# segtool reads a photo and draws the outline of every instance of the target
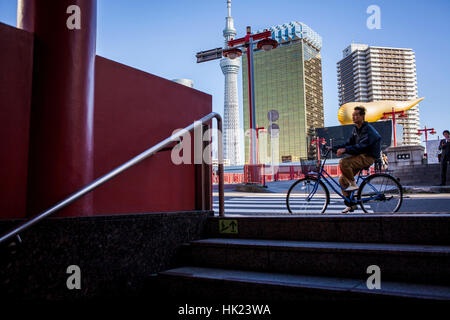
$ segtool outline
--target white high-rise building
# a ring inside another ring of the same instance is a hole
[[[224,153],[224,158],[229,160],[230,165],[237,165],[241,164],[240,129],[238,95],[237,91],[238,85],[238,76],[240,65],[240,59],[231,60],[227,58],[222,58],[220,61],[220,66],[225,77],[224,115],[223,135]],[[228,41],[236,37],[236,31],[234,28],[234,22],[231,16],[231,0],[227,0],[228,15],[226,18],[226,24],[223,33],[225,40],[225,44],[224,48],[228,48]]]
[[[417,99],[418,97],[415,55],[412,49],[369,46],[365,44],[352,44],[343,50],[343,59],[337,63],[338,84],[339,96],[339,104],[342,105],[348,102],[369,102],[383,100],[392,100],[401,101]],[[407,118],[399,118],[395,120],[403,126],[403,145],[416,145],[420,144],[420,138],[417,134],[419,127],[419,106],[417,105],[406,112]]]

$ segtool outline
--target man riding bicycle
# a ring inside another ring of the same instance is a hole
[[[342,174],[339,179],[339,183],[343,190],[343,194],[347,197],[351,194],[349,193],[358,189],[354,177],[361,169],[371,166],[380,155],[381,149],[381,137],[371,124],[365,121],[365,108],[362,106],[355,107],[352,115],[352,119],[355,125],[351,136],[344,145],[333,146],[332,150],[339,156],[346,154],[350,155],[338,161]],[[341,213],[353,212],[358,206],[346,203],[346,207]]]

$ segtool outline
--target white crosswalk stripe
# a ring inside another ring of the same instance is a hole
[[[258,214],[258,213],[265,214],[289,214],[286,205],[286,197],[276,197],[272,196],[268,197],[263,197],[259,196],[251,197],[246,196],[244,197],[238,197],[230,198],[225,200],[225,213],[230,213],[237,214],[235,213]],[[341,198],[331,197],[330,202],[325,213],[341,213],[344,208],[346,207]],[[323,203],[318,199],[313,199],[309,206],[313,209],[310,213],[320,213],[321,208],[323,207]],[[299,207],[304,203],[301,199],[291,201],[291,208]],[[218,198],[214,196],[213,209],[217,212],[219,207]],[[360,207],[352,213],[363,213]]]

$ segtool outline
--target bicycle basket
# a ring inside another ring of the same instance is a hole
[[[309,174],[318,173],[320,168],[320,163],[316,160],[314,160],[300,159],[301,172],[305,175]]]

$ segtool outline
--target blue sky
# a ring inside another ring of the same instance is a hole
[[[311,1],[289,0],[280,1],[256,0],[232,0],[232,14],[239,37],[243,35],[248,24],[254,30],[292,21],[303,21],[324,38],[322,52],[325,126],[338,125],[337,114],[338,106],[336,64],[342,57],[342,50],[352,42],[380,46],[412,48],[416,55],[419,97],[426,97],[420,105],[420,116],[421,126],[434,127],[442,137],[442,130],[449,128],[450,98],[450,0],[411,1],[397,0],[382,1],[378,0],[321,0]],[[213,110],[223,114],[223,94],[224,80],[218,60],[197,64],[195,58],[195,52],[223,46],[222,31],[225,25],[226,0],[98,0],[97,53],[102,56],[168,79],[189,78],[193,80],[195,88],[213,95]],[[0,22],[15,25],[16,17],[16,0],[0,0]],[[381,30],[369,30],[366,26],[366,21],[369,16],[366,12],[367,7],[374,4],[381,8]],[[242,106],[242,90],[239,82],[240,105]]]

